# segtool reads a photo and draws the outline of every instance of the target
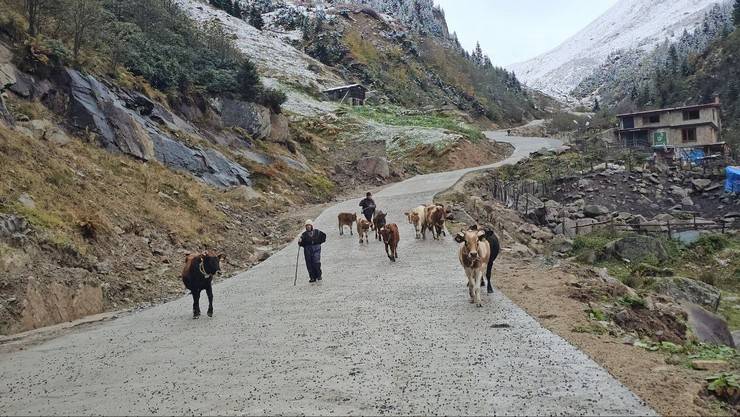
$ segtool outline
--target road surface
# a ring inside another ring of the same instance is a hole
[[[485,297],[482,309],[470,304],[463,271],[457,262],[456,245],[449,237],[444,241],[415,241],[413,228],[405,222],[403,211],[431,201],[434,194],[454,184],[467,170],[415,177],[386,189],[376,197],[379,208],[390,213],[389,220],[399,224],[402,237],[397,264],[390,264],[380,243],[359,246],[356,236],[338,237],[336,214],[343,211],[358,212],[358,200],[346,201],[325,211],[315,223],[330,236],[324,248],[324,282],[310,285],[303,264],[297,288],[292,286],[297,246],[290,246],[256,267],[215,287],[215,317],[192,320],[190,296],[15,352],[0,355],[0,414],[263,414],[466,415],[527,414],[644,415],[653,413],[643,402],[580,351],[547,330],[499,293]],[[543,146],[557,146],[558,142],[532,138],[506,138],[494,133],[499,139],[511,139],[517,150],[504,164],[516,161]]]

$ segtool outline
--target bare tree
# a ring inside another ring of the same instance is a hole
[[[30,36],[34,37],[39,35],[41,23],[44,17],[48,15],[49,13],[58,2],[58,0],[25,0],[25,9],[29,24],[28,32]]]
[[[73,56],[75,61],[78,61],[79,52],[83,44],[87,39],[90,29],[96,25],[102,23],[104,19],[104,10],[101,0],[67,0],[67,11],[71,25],[73,40]]]

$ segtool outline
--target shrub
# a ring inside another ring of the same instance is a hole
[[[256,66],[252,61],[245,59],[241,64],[238,72],[236,76],[236,81],[238,85],[238,92],[243,99],[250,101],[254,101],[260,92],[260,81]]]
[[[21,41],[25,39],[27,28],[27,24],[23,16],[7,7],[0,11],[0,33],[5,34],[11,41]]]
[[[263,88],[260,93],[259,98],[259,102],[263,105],[272,109],[273,112],[277,113],[281,113],[281,106],[287,99],[286,94],[282,91],[270,88]]]

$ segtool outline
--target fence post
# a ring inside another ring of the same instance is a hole
[[[575,229],[576,233],[575,233],[577,237],[579,234],[579,224],[576,220],[575,225]]]
[[[528,215],[528,208],[529,202],[529,198],[526,198],[525,209],[525,216]]]
[[[722,225],[722,234],[723,234],[727,233],[725,232],[726,224],[723,218]]]
[[[693,220],[694,230],[698,230],[698,228],[696,220],[696,213],[693,213]]]
[[[668,234],[669,239],[672,239],[671,227],[670,220],[667,220],[667,224]]]

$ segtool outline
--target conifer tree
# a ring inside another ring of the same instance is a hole
[[[740,0],[735,0],[735,3],[733,9],[733,17],[734,23],[736,27],[740,27]]]

